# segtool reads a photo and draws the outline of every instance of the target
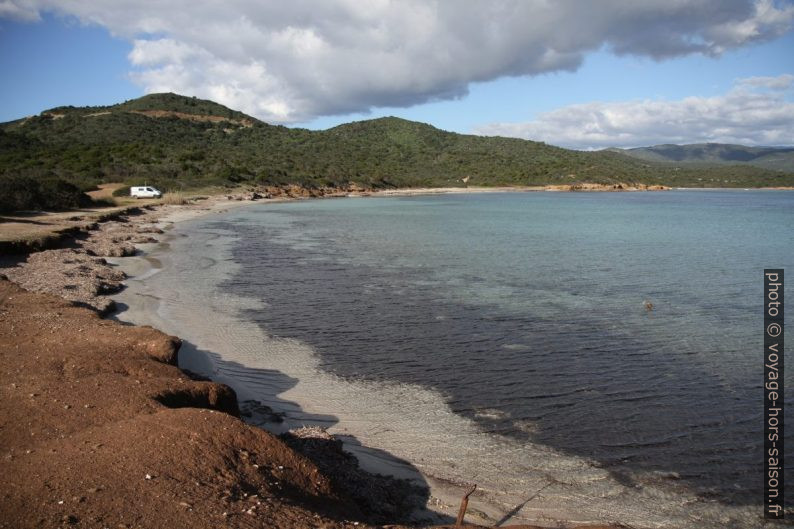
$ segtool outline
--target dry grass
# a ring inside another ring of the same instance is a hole
[[[169,205],[184,205],[189,203],[191,201],[181,192],[166,192],[162,198],[162,203]]]
[[[115,190],[125,186],[121,183],[107,183],[105,184],[100,184],[96,190],[85,193],[94,200],[102,200],[106,199],[112,201],[114,200],[113,193]]]
[[[128,208],[138,206],[134,202],[126,207],[114,207],[90,208],[57,212],[45,212],[17,213],[13,215],[0,215],[0,244],[4,241],[36,241],[54,237],[65,230],[80,228],[89,224],[105,220],[109,215],[124,214]]]

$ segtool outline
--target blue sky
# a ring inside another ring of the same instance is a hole
[[[58,10],[24,4],[0,7],[0,102],[0,121],[14,120],[59,105],[108,105],[155,91],[171,91],[215,100],[270,122],[321,129],[350,121],[394,114],[456,132],[517,136],[580,149],[672,142],[723,141],[752,144],[794,145],[794,7],[791,2],[729,2],[736,12],[715,23],[716,15],[696,2],[683,13],[670,15],[649,27],[644,20],[655,14],[651,6],[623,20],[598,13],[550,12],[545,15],[573,21],[569,35],[511,21],[521,17],[520,6],[508,17],[489,14],[500,35],[482,34],[486,46],[478,46],[476,36],[483,14],[460,3],[462,14],[445,11],[444,1],[436,13],[410,2],[373,13],[352,12],[345,2],[324,2],[324,13],[284,12],[257,2],[241,2],[239,16],[220,21],[210,4],[192,11],[190,19],[177,9],[154,13],[135,2],[97,2],[97,6]]]
[[[133,46],[127,41],[111,37],[106,29],[82,24],[74,18],[65,18],[49,15],[39,22],[0,20],[0,69],[3,73],[3,81],[0,86],[0,121],[7,121],[38,113],[46,109],[62,105],[82,106],[112,104],[143,95],[143,89],[129,80],[130,65],[127,56]]]

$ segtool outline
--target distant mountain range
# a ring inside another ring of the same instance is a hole
[[[209,185],[276,184],[294,183],[309,187],[346,185],[352,182],[366,187],[459,186],[467,176],[469,185],[544,185],[588,182],[610,184],[621,182],[694,187],[794,186],[794,165],[783,163],[761,167],[748,164],[747,158],[774,160],[791,154],[782,151],[757,153],[758,149],[745,148],[746,156],[727,155],[701,162],[693,146],[684,146],[686,163],[671,164],[664,152],[674,153],[677,147],[589,152],[570,150],[521,139],[467,135],[443,131],[426,124],[392,117],[349,123],[322,131],[274,126],[211,101],[171,94],[152,94],[116,105],[97,107],[57,107],[28,118],[0,124],[0,177],[60,178],[85,190],[105,182],[124,182],[130,185],[153,184],[166,190],[192,188]],[[723,164],[732,156],[731,166]],[[738,154],[740,147],[730,146]]]
[[[668,144],[629,149],[610,149],[610,151],[621,153],[640,159],[653,162],[700,165],[726,165],[745,164],[768,169],[790,172],[794,172],[794,147],[752,147],[740,145],[712,143],[682,145]]]

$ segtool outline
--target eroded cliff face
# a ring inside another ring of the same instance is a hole
[[[95,312],[74,306],[55,296],[28,292],[8,281],[0,279],[0,444],[3,448],[1,520],[12,527],[53,527],[68,523],[89,527],[288,527],[345,526],[344,520],[365,518],[356,505],[337,492],[316,466],[272,435],[239,421],[235,393],[225,385],[191,379],[175,366],[180,340],[150,328],[127,326],[99,318]]]

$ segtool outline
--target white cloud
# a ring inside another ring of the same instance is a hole
[[[203,50],[172,39],[165,38],[156,40],[139,40],[137,39],[133,41],[133,49],[128,58],[133,65],[141,67],[155,67],[164,64],[182,64],[191,60],[207,60],[212,57]]]
[[[224,2],[188,0],[91,0],[0,0],[0,16],[35,20],[43,11],[75,16],[86,23],[101,25],[134,44],[129,58],[134,67],[132,78],[148,92],[164,90],[211,98],[269,121],[298,122],[324,115],[366,111],[374,107],[410,105],[465,95],[471,82],[579,68],[585,54],[605,47],[619,54],[634,54],[661,59],[693,53],[712,55],[753,42],[771,39],[790,29],[794,15],[794,5],[766,0],[644,0],[604,0],[594,3],[571,0],[433,0],[317,0],[264,1],[260,0],[228,0]]]
[[[0,18],[6,18],[14,20],[26,21],[27,22],[40,20],[40,16],[36,7],[31,5],[27,2],[15,0],[0,0]]]
[[[617,102],[593,102],[568,106],[539,115],[536,120],[525,123],[494,123],[481,126],[475,131],[480,134],[525,138],[565,147],[580,149],[644,146],[667,143],[701,143],[705,142],[734,143],[749,145],[792,145],[794,141],[794,103],[786,101],[786,93],[794,84],[794,75],[787,74],[776,77],[756,77],[737,80],[733,89],[722,95],[710,97],[690,97],[676,101],[652,100]]]
[[[785,74],[775,77],[751,77],[737,80],[737,85],[742,86],[768,88],[766,89],[779,90],[783,90],[788,88],[794,86],[794,75],[790,74]]]

